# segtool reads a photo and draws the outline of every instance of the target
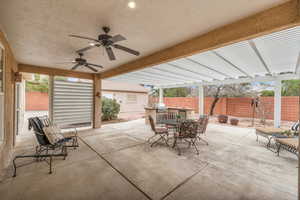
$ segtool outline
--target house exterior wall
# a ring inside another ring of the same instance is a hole
[[[125,92],[115,91],[102,91],[102,96],[115,99],[120,105],[120,112],[118,117],[120,118],[129,119],[134,119],[139,118],[144,116],[145,112],[145,108],[148,102],[148,94],[146,93]],[[136,97],[136,101],[134,101],[134,96]]]
[[[15,86],[14,79],[13,81],[14,75],[13,77],[14,72],[17,72],[17,63],[12,52],[3,32],[0,29],[0,42],[4,48],[5,57],[4,84],[4,111],[5,115],[4,122],[4,136],[2,141],[0,141],[0,179],[4,174],[4,170],[9,164],[11,160],[13,151],[14,143],[14,112]]]

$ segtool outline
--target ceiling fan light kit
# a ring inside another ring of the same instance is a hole
[[[103,47],[107,53],[108,57],[111,61],[116,60],[116,57],[114,53],[113,49],[116,49],[121,50],[133,55],[138,56],[141,54],[139,52],[129,48],[122,45],[116,44],[117,43],[125,40],[127,39],[123,36],[119,34],[112,36],[108,34],[110,32],[110,28],[106,26],[105,25],[102,29],[104,33],[105,34],[100,34],[97,39],[89,37],[77,35],[69,35],[70,37],[74,37],[76,38],[90,40],[89,46],[80,49],[76,51],[79,55],[80,57],[74,60],[83,61],[79,59],[82,59],[86,61],[86,60],[82,58],[83,54],[83,52],[87,51],[93,48],[99,47]],[[72,70],[75,70],[78,66],[77,67],[76,65],[72,67]],[[89,68],[94,71],[91,67],[92,66],[87,66],[85,67]],[[84,64],[82,65],[78,65],[81,66],[85,66]]]

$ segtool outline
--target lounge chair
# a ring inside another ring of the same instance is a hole
[[[22,155],[18,155],[14,157],[13,161],[13,165],[14,169],[13,177],[16,177],[17,169],[16,160],[22,158],[35,158],[36,161],[46,161],[49,165],[49,174],[53,173],[52,172],[52,158],[55,157],[63,157],[63,159],[65,159],[67,155],[67,150],[66,143],[71,139],[65,138],[61,138],[63,139],[58,140],[54,143],[51,143],[47,137],[43,129],[44,126],[41,120],[38,117],[28,118],[29,124],[29,128],[31,129],[32,128],[36,137],[38,144],[35,149],[35,154]],[[61,151],[57,154],[56,152],[57,150]],[[47,158],[49,158],[49,161],[47,161]]]
[[[257,136],[256,140],[258,143],[259,136],[263,137],[267,139],[267,142],[266,147],[269,148],[271,144],[271,140],[274,136],[275,135],[282,135],[285,131],[286,133],[286,130],[281,128],[271,128],[257,127],[256,130],[256,136]]]
[[[78,139],[78,135],[76,127],[61,127],[57,125],[52,122],[51,121],[47,115],[40,117],[38,117],[41,121],[42,122],[44,127],[46,127],[55,126],[55,127],[59,133],[60,134],[65,138],[71,141],[71,145],[65,145],[68,147],[73,147],[75,150],[78,146],[79,147]],[[73,129],[73,131],[69,131],[63,132],[64,129]]]
[[[298,156],[299,156],[299,138],[297,137],[293,138],[275,138],[276,143],[277,147],[277,153],[278,157],[281,149],[282,148]]]

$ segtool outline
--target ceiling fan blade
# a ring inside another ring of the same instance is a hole
[[[112,46],[118,49],[122,50],[134,55],[138,56],[141,54],[139,52],[123,46],[121,45],[115,44]]]
[[[91,66],[100,67],[98,68],[103,68],[103,66],[95,64],[89,63],[85,63]]]
[[[65,64],[76,63],[76,61],[67,61],[63,62],[57,62],[54,64]]]
[[[72,34],[68,36],[78,38],[90,40],[98,42],[101,42],[99,40],[92,38],[83,36],[75,35]]]
[[[80,53],[86,51],[93,48],[98,47],[95,45],[91,45],[89,46],[78,50],[75,52]]]
[[[119,34],[117,35],[116,35],[109,39],[113,42],[114,43],[126,40],[127,39],[123,36]]]
[[[97,72],[99,71],[95,69],[87,64],[84,65],[84,66],[95,72]]]
[[[107,53],[110,60],[115,60],[116,59],[111,47],[107,47],[105,48]]]
[[[77,64],[72,67],[71,70],[73,70],[77,69],[80,65],[78,62]]]

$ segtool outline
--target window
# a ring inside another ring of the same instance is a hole
[[[127,94],[127,103],[130,104],[136,104],[137,102],[137,95],[133,94]]]
[[[4,53],[4,49],[0,42],[0,144],[3,140],[4,134],[4,73],[4,63],[5,65],[4,57],[5,59]]]

